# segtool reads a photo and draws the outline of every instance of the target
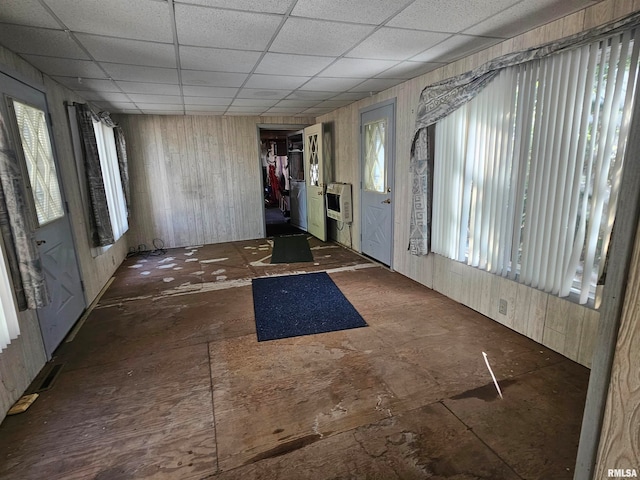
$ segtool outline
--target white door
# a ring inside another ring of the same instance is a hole
[[[51,297],[51,304],[37,310],[37,314],[48,359],[81,315],[86,305],[68,217],[51,139],[45,94],[6,75],[0,74],[0,88],[4,100],[0,111],[12,124],[14,148],[22,163],[25,181],[32,198],[34,234],[45,273],[46,281]]]
[[[392,257],[393,233],[393,206],[394,150],[395,128],[394,122],[395,110],[395,101],[372,106],[361,112],[361,203],[362,207],[361,224],[361,252],[391,267]]]
[[[307,231],[322,241],[326,241],[326,218],[325,195],[326,184],[324,159],[323,152],[323,125],[319,123],[304,129],[305,145],[304,154],[306,185],[307,205]]]
[[[307,231],[306,188],[305,181],[291,180],[290,191],[291,210],[290,211],[290,224],[302,230]]]

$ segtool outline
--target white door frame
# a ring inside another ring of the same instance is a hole
[[[266,216],[264,201],[264,188],[262,166],[260,154],[261,154],[260,146],[261,130],[288,130],[292,132],[301,131],[309,125],[305,124],[256,124],[257,140],[257,167],[258,181],[261,186],[261,190],[259,206],[256,207],[262,212],[262,223],[261,227],[260,238],[266,238]]]

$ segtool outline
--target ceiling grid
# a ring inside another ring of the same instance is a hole
[[[97,0],[0,0],[0,44],[21,56],[36,67],[100,108],[113,112],[141,114],[288,115],[313,116],[323,114],[423,74],[448,63],[596,3],[598,0],[361,0]]]

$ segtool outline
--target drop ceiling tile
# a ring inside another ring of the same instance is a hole
[[[234,113],[238,114],[243,113],[250,115],[259,115],[268,109],[266,107],[238,106],[229,106],[227,112],[229,114]]]
[[[329,91],[334,92],[342,92],[350,89],[367,79],[365,78],[341,78],[315,77],[303,86],[305,90]]]
[[[137,104],[164,104],[181,105],[183,102],[182,97],[178,96],[160,95],[148,94],[129,94],[130,99]]]
[[[173,39],[170,12],[168,3],[149,0],[111,0],[107,1],[101,0],[48,0],[48,5],[69,29],[74,32],[80,32],[124,38],[155,41],[171,43]]]
[[[213,48],[182,46],[179,47],[180,54],[181,68],[186,69],[215,71],[222,72],[250,73],[254,68],[261,55],[260,52],[247,51]]]
[[[279,115],[286,114],[293,115],[301,113],[304,109],[305,108],[299,107],[280,107],[276,106],[276,107],[271,108],[264,113],[268,114]]]
[[[410,79],[416,77],[445,65],[445,63],[419,62],[412,61],[405,61],[383,72],[376,77],[381,78],[387,78]]]
[[[128,65],[104,62],[100,64],[109,74],[114,80],[122,80],[136,82],[165,83],[178,83],[178,76],[177,69],[143,66]]]
[[[183,94],[186,96],[200,96],[205,97],[228,98],[233,98],[236,94],[238,90],[237,88],[221,87],[199,86],[183,86]]]
[[[120,92],[118,86],[113,81],[104,79],[93,79],[81,78],[79,82],[77,77],[54,76],[53,79],[59,83],[72,90],[86,90],[108,92]]]
[[[417,55],[411,59],[412,61],[448,63],[481,50],[502,41],[502,39],[486,37],[476,37],[465,35],[455,35],[441,43]]]
[[[27,61],[45,73],[51,76],[65,76],[95,78],[106,78],[104,72],[92,61],[69,59],[32,55],[22,55]]]
[[[313,55],[340,56],[354,46],[372,32],[374,27],[362,25],[349,25],[348,29],[343,23],[295,18],[288,18],[269,49],[271,52],[290,53]]]
[[[191,4],[214,7],[231,8],[237,10],[258,12],[283,14],[287,12],[291,3],[291,0],[234,0],[232,4],[227,0],[176,0],[175,3],[180,3]]]
[[[298,100],[314,100],[321,101],[329,99],[335,96],[336,92],[326,91],[297,90],[287,97],[287,99]]]
[[[268,108],[274,106],[279,100],[273,99],[268,100],[264,99],[240,99],[238,98],[233,101],[232,106],[237,107],[261,107]]]
[[[182,69],[182,81],[183,85],[200,85],[209,86],[232,87],[238,87],[242,86],[247,77],[247,74],[241,73],[214,72],[195,70],[186,70]]]
[[[321,77],[340,77],[363,78],[367,78],[375,76],[396,65],[399,61],[391,60],[357,59],[350,58],[341,58],[321,73]]]
[[[122,93],[110,92],[81,91],[76,91],[76,93],[84,99],[90,101],[94,101],[98,102],[102,101],[113,102],[131,102],[132,100],[126,95]]]
[[[10,25],[0,25],[0,43],[16,53],[37,54],[37,55],[89,60],[90,59],[77,44],[77,43],[61,30],[56,30]]]
[[[399,84],[403,82],[403,80],[397,79],[371,79],[364,82],[351,90],[351,91],[356,92],[369,92],[376,93],[387,89]]]
[[[291,90],[255,89],[246,88],[242,88],[238,94],[236,98],[249,98],[270,99],[274,99],[279,100],[284,98],[291,94]]]
[[[449,34],[400,29],[383,27],[375,32],[352,50],[346,54],[346,57],[394,60],[405,60],[430,47],[439,43],[447,38]]]
[[[0,22],[4,23],[43,27],[60,29],[60,25],[37,0],[3,0],[0,10]]]
[[[231,104],[232,98],[205,97],[198,97],[184,96],[184,102],[187,107],[192,109],[198,106],[203,106],[214,108],[219,108],[223,110]]]
[[[315,115],[321,115],[332,112],[332,111],[336,109],[332,108],[322,107],[314,107],[303,111],[302,113],[306,115],[308,114]]]
[[[154,94],[161,95],[180,95],[180,87],[176,84],[170,84],[150,83],[140,82],[116,81],[117,85],[126,93]]]
[[[183,112],[183,105],[160,104],[154,103],[149,104],[143,103],[135,103],[139,108],[143,110],[158,110],[178,112]]]
[[[178,116],[182,116],[184,115],[182,111],[161,110],[151,109],[144,109],[143,108],[142,113],[146,115],[159,115]]]
[[[222,107],[206,105],[187,105],[186,108],[186,114],[197,114],[201,115],[208,114],[221,114],[225,112],[227,107],[225,106]]]
[[[510,38],[525,32],[539,25],[547,23],[595,3],[590,0],[565,0],[561,2],[552,0],[541,0],[534,2],[521,2],[504,11],[499,15],[489,17],[464,31],[473,35],[482,35],[506,38]]]
[[[346,100],[355,101],[359,100],[368,96],[370,94],[367,92],[344,92],[332,97],[332,99],[341,100]]]
[[[456,33],[466,29],[483,19],[496,15],[500,11],[517,3],[522,0],[486,0],[482,1],[472,0],[455,0],[444,2],[440,0],[417,0],[388,22],[387,26],[439,32],[445,32]]]
[[[279,101],[276,105],[277,108],[293,108],[304,109],[313,107],[318,104],[318,100],[299,100],[286,99]]]
[[[350,100],[326,100],[314,106],[320,108],[327,108],[336,109],[350,104],[354,102]]]
[[[310,77],[287,76],[281,75],[271,75],[253,74],[246,83],[246,88],[263,89],[295,89],[299,87],[309,80]]]
[[[286,74],[305,76],[312,76],[318,73],[335,60],[334,57],[299,55],[272,53],[267,53],[263,58],[254,73],[277,75],[288,75]]]
[[[124,39],[109,37],[84,34],[75,34],[78,39],[95,59],[99,61],[136,65],[176,68],[175,48],[173,44]]]
[[[175,8],[176,22],[178,40],[181,45],[200,46],[215,46],[219,48],[230,48],[252,50],[264,50],[279,26],[281,20],[280,16],[237,11],[233,11],[178,4]]]
[[[291,14],[297,16],[320,19],[379,25],[411,1],[408,0],[397,1],[381,0],[325,0],[320,2],[316,0],[298,0]]]

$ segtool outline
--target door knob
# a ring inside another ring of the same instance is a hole
[[[389,198],[388,198],[380,203],[385,204],[389,204],[391,203],[391,199]]]

